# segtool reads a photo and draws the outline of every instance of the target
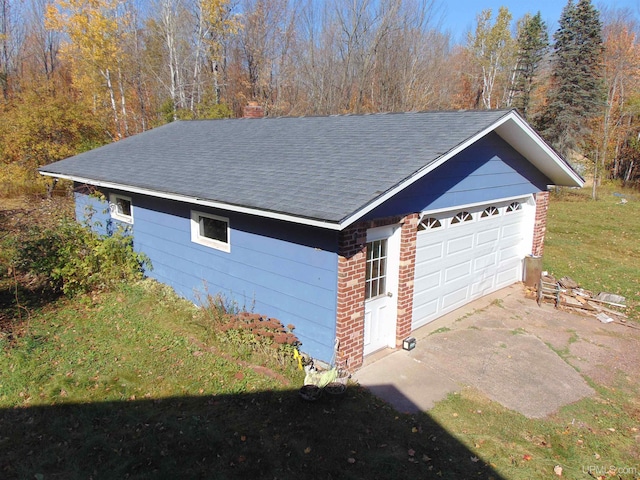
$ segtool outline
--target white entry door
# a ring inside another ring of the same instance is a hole
[[[371,229],[367,233],[366,281],[365,288],[364,355],[369,354],[386,347],[395,347],[395,335],[397,315],[397,298],[399,263],[400,231],[399,225]]]

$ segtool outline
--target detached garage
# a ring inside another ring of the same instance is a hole
[[[260,313],[294,325],[304,351],[319,360],[330,361],[337,342],[339,357],[356,369],[366,355],[384,347],[398,347],[411,331],[476,298],[521,280],[524,257],[542,254],[549,185],[582,186],[582,178],[539,137],[515,111],[462,111],[291,118],[273,118],[175,122],[41,168],[41,174],[75,181],[77,218],[82,219],[87,206],[99,213],[102,229],[125,226],[133,236],[135,248],[147,254],[154,266],[148,275],[173,287],[180,294],[196,302],[204,290],[221,294]]]

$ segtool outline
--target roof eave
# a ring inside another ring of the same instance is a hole
[[[51,172],[40,169],[39,173],[43,175],[73,181],[78,183],[92,185],[99,187],[118,190],[171,200],[183,202],[257,216],[331,230],[338,231],[344,229],[341,223],[324,220],[298,216],[239,205],[232,204],[174,193],[158,191],[142,187],[134,186],[70,175]]]
[[[539,170],[556,186],[580,187],[584,186],[585,180],[541,138],[537,132],[514,110],[497,125],[495,129],[496,133],[522,155]]]
[[[353,223],[377,207],[396,194],[422,178],[439,167],[451,158],[458,154],[483,137],[495,129],[497,124],[504,120],[505,117],[502,118],[477,133],[441,156],[433,162],[419,170],[409,177],[361,209],[342,220],[341,224],[345,227]]]
[[[583,187],[584,179],[550,147],[543,140],[522,118],[515,110],[510,110],[502,117],[490,125],[440,157],[438,159],[386,192],[364,207],[342,220],[341,225],[345,228],[383,203],[396,194],[422,178],[491,132],[494,131],[550,179],[554,185],[560,186]]]

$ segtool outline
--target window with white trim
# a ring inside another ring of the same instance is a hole
[[[522,209],[522,207],[521,203],[517,202],[511,202],[506,209],[506,213],[508,213],[520,210]]]
[[[111,217],[123,222],[133,224],[133,212],[132,201],[130,197],[125,196],[113,193],[110,193],[109,198],[109,209]]]
[[[467,222],[473,220],[472,216],[469,212],[465,211],[461,211],[454,216],[451,221],[451,225]]]
[[[366,271],[365,290],[365,299],[367,300],[381,295],[386,294],[387,255],[387,239],[382,239],[367,243]]]
[[[493,206],[490,206],[483,210],[481,214],[481,218],[485,218],[499,215],[499,211],[497,207]]]
[[[228,218],[197,211],[191,211],[191,240],[196,243],[226,252],[230,252],[230,230]]]
[[[442,227],[442,225],[439,219],[431,217],[422,220],[418,225],[418,231],[432,230],[437,229]]]

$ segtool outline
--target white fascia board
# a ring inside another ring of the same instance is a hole
[[[427,216],[440,214],[446,212],[450,212],[459,211],[467,209],[473,209],[480,206],[487,206],[515,201],[525,201],[530,204],[533,198],[533,194],[512,196],[488,201],[476,202],[460,205],[426,210],[420,213],[420,220]]]
[[[104,181],[95,180],[71,175],[67,175],[41,171],[39,173],[43,175],[72,181],[84,184],[94,185],[98,187],[113,189],[155,197],[230,211],[254,215],[262,217],[326,229],[338,231],[344,229],[341,224],[280,213],[268,211],[247,207],[223,203],[185,195],[162,192],[144,188]]]
[[[508,119],[512,112],[510,112],[495,123],[471,137],[433,162],[417,172],[412,176],[366,206],[343,220],[341,224],[343,228],[348,226],[398,193],[422,178],[468,147],[482,138],[492,131],[496,129],[496,126],[501,124]]]
[[[368,205],[340,222],[343,228],[353,223],[396,194],[422,178],[462,151],[488,134],[494,131],[548,177],[558,185],[583,187],[585,181],[551,148],[542,139],[522,118],[515,110],[511,110],[495,122],[453,149]]]

